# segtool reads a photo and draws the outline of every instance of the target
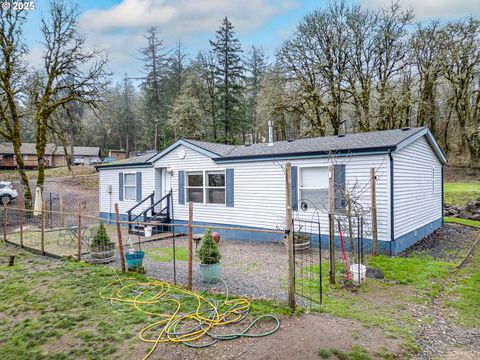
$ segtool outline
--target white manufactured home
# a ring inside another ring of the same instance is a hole
[[[423,127],[352,134],[247,145],[227,145],[191,140],[180,140],[157,154],[148,154],[99,166],[99,201],[100,217],[114,220],[114,204],[118,203],[121,220],[174,222],[180,226],[188,221],[188,201],[194,202],[194,224],[242,228],[242,230],[224,230],[222,236],[227,239],[261,241],[282,241],[282,236],[253,231],[257,229],[277,230],[285,225],[285,174],[282,166],[289,161],[292,165],[292,203],[296,212],[296,204],[306,201],[320,204],[328,187],[328,166],[335,162],[337,179],[345,189],[370,182],[370,168],[376,168],[377,209],[379,250],[385,254],[397,254],[440,227],[443,222],[443,169],[446,159],[428,128]],[[321,212],[322,238],[328,234],[327,215]],[[359,195],[359,202],[370,203],[370,191]]]

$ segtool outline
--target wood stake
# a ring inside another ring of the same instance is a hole
[[[291,193],[291,163],[287,163],[285,170],[285,183],[286,205],[285,209],[286,213],[286,238],[287,258],[288,295],[288,304],[293,313],[295,309],[295,270],[293,244],[292,214]]]
[[[5,202],[3,204],[3,239],[5,243],[7,240],[7,206]]]
[[[193,221],[193,203],[191,200],[189,203],[189,208],[188,229],[188,284],[187,288],[190,290],[192,289],[193,267],[193,228],[192,229]]]
[[[378,256],[378,232],[377,217],[376,194],[376,179],[375,168],[371,168],[370,171],[371,196],[372,223],[372,234],[373,240],[374,256]]]
[[[328,207],[329,215],[328,213],[329,223],[329,279],[331,284],[335,284],[336,280],[335,279],[335,226],[334,211],[335,209],[334,204],[335,200],[334,191],[334,166],[330,164],[328,170],[329,178],[328,203]]]
[[[78,215],[77,232],[77,260],[80,261],[81,259],[81,206],[79,201],[78,203],[78,212],[77,217]]]
[[[121,266],[122,272],[126,272],[125,263],[124,253],[122,236],[120,223],[119,210],[118,203],[116,203],[115,206],[116,217],[117,233],[118,239],[119,253]]]

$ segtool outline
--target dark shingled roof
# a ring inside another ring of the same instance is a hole
[[[346,152],[362,152],[393,149],[404,140],[426,129],[426,127],[420,127],[416,128],[409,128],[359,133],[340,136],[335,136],[308,138],[300,139],[289,141],[276,141],[272,146],[268,146],[268,143],[261,143],[249,145],[229,145],[186,139],[178,141],[193,145],[215,155],[211,157],[218,161],[257,158],[267,158],[296,155],[309,154],[322,154]],[[140,156],[119,161],[104,165],[105,167],[112,166],[135,165],[147,165],[152,163],[156,154],[151,153]]]
[[[283,155],[288,154],[335,152],[355,150],[380,149],[393,148],[401,142],[416,133],[425,129],[425,127],[411,128],[369,132],[352,134],[348,134],[344,136],[336,136],[320,137],[299,139],[291,141],[276,141],[272,146],[268,146],[268,143],[261,143],[249,145],[231,145],[217,144],[199,141],[187,140],[186,141],[207,150],[217,154],[223,158],[242,158]]]

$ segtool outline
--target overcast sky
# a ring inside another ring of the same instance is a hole
[[[213,39],[223,17],[227,16],[232,22],[246,52],[251,45],[262,46],[271,57],[284,38],[288,38],[301,18],[313,9],[325,7],[328,1],[320,0],[315,1],[301,0],[83,0],[77,2],[82,12],[80,22],[82,30],[87,34],[89,45],[107,49],[111,57],[110,68],[118,81],[126,73],[133,77],[138,76],[140,72],[138,49],[144,46],[143,33],[148,26],[156,26],[166,47],[172,47],[180,40],[189,56],[194,57],[199,50],[210,48],[208,39]],[[444,20],[465,17],[471,15],[480,16],[480,0],[399,0],[404,7],[415,9],[416,21],[426,21],[436,18]],[[25,33],[31,52],[29,56],[31,61],[38,63],[41,51],[38,43],[40,16],[47,10],[48,0],[36,0],[36,9],[30,12]],[[389,0],[358,0],[364,7],[377,8],[390,4]]]

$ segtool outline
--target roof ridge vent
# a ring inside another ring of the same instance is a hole
[[[411,130],[411,127],[408,126],[406,127],[401,128],[402,131],[406,131]]]

